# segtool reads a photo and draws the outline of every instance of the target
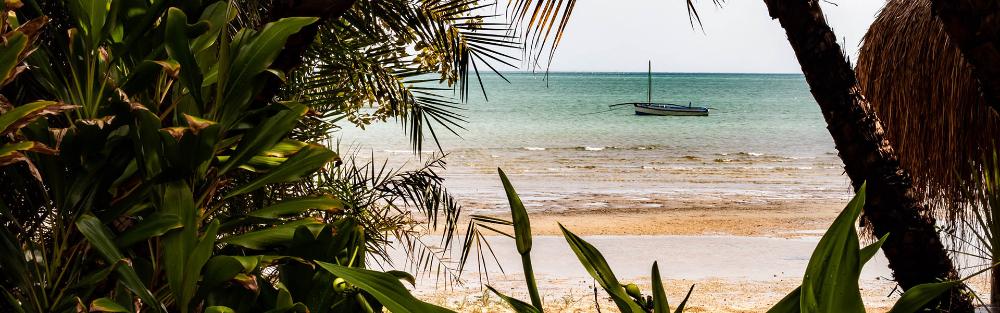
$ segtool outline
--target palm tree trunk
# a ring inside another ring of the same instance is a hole
[[[908,175],[900,166],[878,120],[857,87],[855,74],[836,41],[836,37],[826,22],[817,0],[765,0],[770,16],[780,22],[797,57],[812,93],[821,109],[840,156],[845,165],[845,170],[856,190],[867,180],[868,192],[862,223],[877,236],[890,234],[882,248],[888,260],[895,279],[904,290],[919,284],[957,278],[957,273],[935,229],[935,219],[927,213],[927,208],[918,201]],[[952,312],[972,312],[972,300],[956,289],[950,296],[942,298],[942,304]]]
[[[980,88],[985,98],[994,111],[1000,113],[1000,2],[993,0],[932,0],[932,11],[941,21],[950,40],[956,43],[966,60],[972,67],[975,75],[979,82]]]

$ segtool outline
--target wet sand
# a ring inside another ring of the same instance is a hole
[[[771,200],[758,203],[735,203],[731,201],[711,200],[700,200],[673,201],[663,200],[664,205],[654,208],[627,209],[614,207],[590,208],[552,212],[536,212],[531,214],[532,232],[537,235],[559,235],[559,223],[581,235],[726,235],[749,236],[789,237],[817,236],[822,233],[843,207],[844,203],[834,203],[804,200]],[[486,215],[509,218],[509,214],[496,213]]]

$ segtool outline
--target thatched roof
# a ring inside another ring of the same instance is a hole
[[[856,70],[861,90],[871,104],[882,123],[903,167],[913,176],[915,185],[923,192],[932,206],[949,208],[948,212],[961,214],[957,209],[965,206],[973,200],[980,171],[979,164],[985,153],[993,153],[1000,135],[1000,117],[985,104],[971,70],[958,49],[948,38],[939,20],[932,15],[930,0],[889,0],[864,38]]]

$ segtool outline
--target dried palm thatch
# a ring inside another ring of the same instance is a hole
[[[913,176],[914,183],[932,208],[944,209],[951,222],[962,216],[963,209],[976,201],[979,178],[982,172],[980,162],[987,153],[992,154],[1000,134],[1000,116],[986,105],[970,67],[955,44],[950,41],[939,20],[931,14],[931,0],[889,0],[864,37],[856,70],[859,86],[885,127],[889,138],[902,164]]]

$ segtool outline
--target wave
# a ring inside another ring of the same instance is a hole
[[[523,147],[522,149],[530,151],[545,151],[546,149],[547,148],[539,147]]]
[[[414,150],[397,150],[385,149],[387,150],[382,150],[382,152],[390,154],[412,154]],[[418,153],[425,154],[432,154],[436,152],[436,150],[422,150]]]
[[[605,147],[595,147],[585,146],[580,148],[585,151],[600,151],[605,150]]]

